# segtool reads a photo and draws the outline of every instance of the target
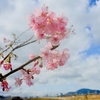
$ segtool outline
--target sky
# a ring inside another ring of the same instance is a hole
[[[100,32],[99,34],[100,28],[99,29],[100,23],[100,1],[98,0],[58,0],[46,0],[1,0],[0,3],[0,46],[3,46],[2,37],[6,37],[11,39],[11,35],[12,33],[16,33],[18,35],[29,28],[29,17],[33,12],[35,8],[39,8],[43,6],[44,4],[48,6],[50,10],[54,11],[58,15],[62,14],[68,18],[69,20],[69,26],[73,25],[74,31],[75,29],[75,34],[71,35],[67,40],[62,41],[60,47],[57,49],[61,50],[65,48],[69,48],[70,57],[66,64],[62,67],[60,67],[57,69],[53,71],[48,70],[45,68],[42,69],[40,75],[36,75],[34,81],[34,86],[29,87],[24,82],[21,87],[16,87],[12,84],[14,84],[14,77],[19,74],[17,73],[16,73],[8,77],[7,79],[12,87],[12,89],[8,92],[2,92],[2,90],[0,90],[0,95],[5,95],[5,96],[9,95],[16,96],[16,95],[23,96],[44,96],[47,94],[52,95],[56,95],[62,93],[66,93],[70,91],[75,91],[82,88],[98,89],[100,90],[100,60]],[[15,53],[19,55],[18,60],[17,60],[13,63],[14,67],[17,67],[24,63],[24,62],[29,60],[28,56],[32,53],[38,54],[40,52],[40,48],[44,47],[45,42],[41,43],[36,43],[15,51]],[[33,31],[25,32],[25,36],[24,34],[21,39],[22,41],[26,39],[25,38],[35,33]],[[4,72],[1,68],[0,71]]]

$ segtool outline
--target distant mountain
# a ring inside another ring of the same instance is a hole
[[[82,95],[91,94],[100,94],[100,90],[95,90],[85,88],[78,90],[74,92],[69,92],[64,95],[81,95],[84,94]]]

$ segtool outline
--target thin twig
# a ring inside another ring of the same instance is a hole
[[[9,55],[14,51],[17,49],[30,44],[36,42],[38,40],[34,40],[34,41],[29,42],[23,45],[21,45],[21,44],[12,49],[8,54],[3,60],[6,60]]]
[[[34,36],[35,35],[32,36],[21,44],[22,45],[23,45],[30,41]]]
[[[13,44],[17,42],[15,41],[19,39],[18,38],[28,31],[30,30],[30,28],[24,31],[18,36],[16,37],[14,41],[12,41]],[[2,54],[11,48],[12,47],[7,47],[6,49],[1,52],[1,54]]]
[[[32,43],[37,41],[38,40],[34,40],[32,41],[31,41],[22,45],[19,46],[22,47]]]
[[[15,40],[16,40],[22,35],[28,31],[30,30],[30,28],[26,30],[19,35]]]

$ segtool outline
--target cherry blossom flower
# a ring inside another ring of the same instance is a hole
[[[15,80],[16,81],[15,84],[16,86],[20,86],[22,83],[22,79],[21,79],[18,77],[16,77]]]
[[[62,27],[62,26],[66,26],[68,23],[68,19],[62,15],[62,16],[57,17],[58,23],[58,25]]]
[[[27,72],[25,70],[21,69],[20,71],[22,75],[27,75]]]
[[[31,71],[32,74],[40,74],[40,68],[32,67],[30,71]]]
[[[60,59],[60,52],[56,50],[53,50],[51,52],[52,53],[52,57],[51,58],[53,62],[58,63]],[[52,58],[53,58],[53,59]]]
[[[45,37],[44,33],[37,33],[36,31],[37,35],[36,33],[37,40],[40,40],[45,38]]]
[[[7,63],[3,65],[4,69],[7,70],[11,69],[12,68],[12,64],[11,63]]]
[[[41,49],[41,53],[40,56],[45,60],[49,59],[51,55],[51,51],[50,50],[43,48],[45,49]]]
[[[34,79],[33,72],[32,74],[30,69],[29,72],[26,71],[22,69],[21,72],[23,76],[23,80],[25,81],[28,86],[34,85],[33,84],[32,79]]]
[[[53,62],[50,62],[45,65],[48,70],[53,70],[57,68],[58,68],[58,64]]]
[[[60,41],[58,36],[55,36],[51,38],[51,44],[54,46],[59,45],[59,41]]]
[[[51,55],[51,48],[53,47],[49,41],[48,44],[42,49],[41,50],[40,56],[46,61],[48,59],[52,57],[50,57]]]
[[[8,82],[5,80],[4,79],[1,83],[2,90],[5,91],[10,91],[8,90],[12,87],[8,87]]]
[[[31,59],[35,58],[35,55],[34,54],[30,54],[29,57]]]
[[[48,49],[49,50],[53,47],[51,43],[49,42],[48,42],[45,47],[45,49]]]
[[[63,66],[65,64],[69,57],[68,50],[66,49],[64,49],[62,53],[61,52],[60,57],[59,66]]]
[[[33,77],[29,74],[25,75],[23,79],[24,79],[27,85],[29,86],[33,85],[32,78]]]

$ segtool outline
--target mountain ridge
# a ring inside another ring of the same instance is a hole
[[[85,88],[82,88],[78,90],[73,92],[69,92],[65,94],[66,96],[69,95],[81,95],[94,94],[100,94],[100,90],[97,90]]]

